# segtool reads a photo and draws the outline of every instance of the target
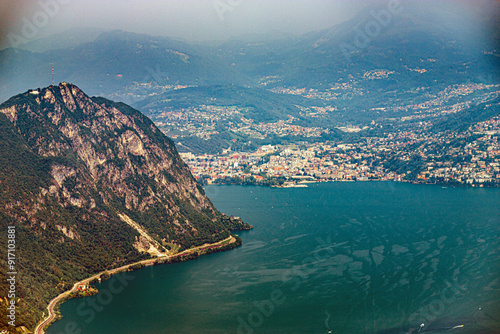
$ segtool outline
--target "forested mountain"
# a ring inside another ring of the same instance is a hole
[[[34,90],[15,96],[0,106],[0,212],[2,238],[6,238],[7,225],[16,225],[16,268],[19,273],[17,285],[18,306],[16,324],[33,327],[50,299],[90,274],[160,254],[209,242],[219,241],[229,236],[229,229],[249,228],[238,220],[231,220],[216,210],[179,156],[174,144],[144,115],[128,106],[98,97],[90,97],[74,85],[63,83],[57,86]],[[2,295],[6,296],[6,279],[2,276]],[[2,321],[6,321],[6,308],[2,306]]]

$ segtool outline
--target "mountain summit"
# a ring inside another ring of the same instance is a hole
[[[210,242],[217,242],[230,236],[230,229],[251,228],[238,219],[231,218],[217,211],[178,154],[173,142],[168,138],[146,117],[136,110],[124,104],[97,97],[89,97],[75,85],[63,83],[59,85],[30,91],[11,98],[0,106],[0,213],[3,230],[9,225],[16,225],[17,264],[20,275],[17,293],[19,297],[17,322],[32,327],[51,297],[71,287],[73,283],[91,274],[150,257],[171,255],[180,250]],[[0,289],[8,289],[3,282]]]

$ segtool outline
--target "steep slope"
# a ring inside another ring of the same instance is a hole
[[[230,235],[229,229],[250,228],[240,221],[231,220],[216,210],[179,156],[173,143],[146,117],[131,107],[101,98],[91,98],[74,85],[63,83],[57,86],[30,91],[12,98],[0,106],[0,210],[2,239],[6,237],[7,225],[16,225],[17,269],[20,274],[17,287],[18,309],[16,322],[32,329],[49,299],[89,274],[156,255],[224,239]],[[2,277],[2,291],[6,290],[5,277]],[[2,305],[2,321],[6,319]]]

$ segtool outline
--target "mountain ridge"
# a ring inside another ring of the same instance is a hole
[[[419,9],[406,2],[407,11],[389,16],[388,24],[373,14],[388,10],[382,6],[374,6],[351,19],[330,28],[311,32],[291,38],[245,42],[236,39],[221,43],[191,43],[171,38],[126,32],[117,30],[104,32],[92,41],[60,49],[35,53],[19,49],[0,50],[0,62],[5,78],[0,78],[1,100],[19,91],[27,89],[26,84],[43,86],[49,77],[52,64],[56,66],[56,77],[75,82],[90,93],[118,100],[136,102],[150,94],[158,94],[178,86],[202,86],[234,84],[241,86],[260,87],[267,77],[276,76],[265,89],[279,86],[329,89],[330,84],[358,81],[367,89],[379,91],[388,85],[389,89],[410,87],[425,79],[429,86],[436,89],[466,81],[481,82],[491,74],[490,82],[498,80],[498,45],[481,35],[479,29],[467,29],[472,25],[457,16],[456,20],[440,21],[439,15],[407,14]],[[384,69],[396,72],[384,82],[362,82],[365,71]],[[365,29],[378,24],[377,29],[368,36]],[[427,72],[414,71],[423,69]],[[494,35],[493,31],[486,36]]]
[[[11,98],[0,106],[0,142],[2,169],[0,173],[0,202],[3,230],[9,225],[16,225],[19,248],[17,263],[19,272],[23,273],[18,286],[18,323],[32,329],[50,298],[67,289],[75,282],[93,273],[167,253],[172,253],[208,242],[216,242],[229,237],[231,229],[252,228],[240,220],[230,218],[217,211],[178,154],[174,144],[149,119],[133,108],[98,97],[90,97],[73,84],[63,84],[29,91]],[[4,279],[0,289],[6,289]]]

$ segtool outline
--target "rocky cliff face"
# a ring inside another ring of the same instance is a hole
[[[169,252],[206,242],[214,242],[229,236],[229,229],[249,228],[239,221],[230,221],[216,210],[179,156],[173,142],[168,138],[145,116],[125,104],[88,96],[74,85],[63,83],[58,86],[32,90],[12,98],[0,106],[0,166],[0,217],[4,222],[2,228],[10,224],[17,225],[20,248],[19,266],[27,274],[20,287],[21,305],[25,302],[26,316],[25,323],[30,327],[45,305],[45,298],[29,300],[42,288],[49,289],[51,296],[69,287],[71,283],[91,273],[143,258]]]

